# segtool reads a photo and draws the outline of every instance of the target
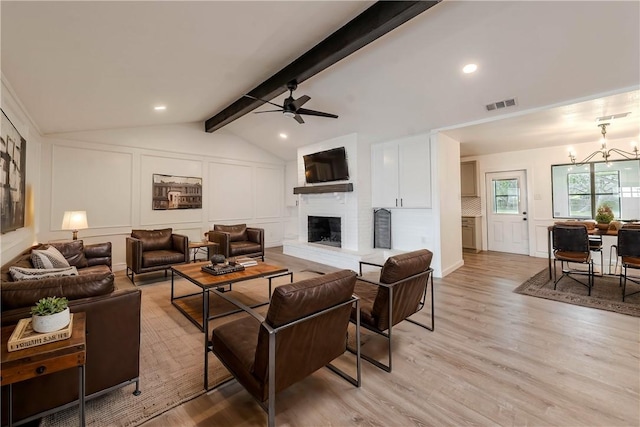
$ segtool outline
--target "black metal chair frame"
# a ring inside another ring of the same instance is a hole
[[[366,279],[362,277],[362,265],[368,265],[382,268],[384,266],[377,264],[368,262],[360,261],[358,280],[377,286],[389,289],[388,307],[389,325],[388,332],[378,329],[366,324],[359,324],[364,328],[386,338],[388,345],[388,363],[387,365],[363,353],[359,356],[377,367],[387,372],[392,372],[392,345],[393,293],[394,287],[403,283],[421,276],[427,276],[425,288],[417,310],[412,314],[415,314],[423,309],[426,303],[426,296],[429,286],[429,279],[431,283],[430,289],[431,309],[431,326],[418,322],[408,317],[404,319],[429,331],[434,331],[435,326],[434,305],[433,269],[429,268],[422,272],[390,284],[383,283]],[[354,349],[348,348],[352,353]]]
[[[282,331],[300,323],[307,321],[331,311],[335,310],[346,305],[355,304],[356,310],[356,350],[354,354],[356,355],[356,376],[355,378],[330,363],[326,367],[356,387],[361,387],[361,363],[360,340],[360,299],[355,295],[346,301],[280,326],[276,328],[271,327],[266,321],[265,318],[249,307],[241,303],[217,290],[212,289],[211,292],[231,303],[235,305],[258,321],[262,327],[266,329],[269,335],[268,352],[268,398],[266,402],[262,402],[254,398],[261,407],[267,413],[268,419],[268,427],[275,427],[275,383],[272,379],[276,378],[275,367],[275,357],[277,334]],[[216,354],[212,344],[209,340],[205,333],[205,369],[208,364],[206,361],[209,352]],[[214,390],[233,380],[233,377],[211,388],[205,383],[205,389],[208,391]],[[219,358],[222,364],[231,372],[225,361]],[[205,377],[207,379],[207,374],[205,370]]]
[[[588,288],[589,297],[594,284],[594,272],[593,261],[591,258],[591,247],[589,243],[588,234],[585,226],[584,233],[586,237],[583,241],[575,241],[571,242],[572,247],[567,247],[559,244],[560,236],[557,230],[564,229],[575,229],[580,230],[582,226],[571,226],[555,225],[553,229],[554,269],[553,267],[554,283],[554,290],[556,290],[558,284],[563,278],[567,277]],[[570,268],[570,263],[580,263],[580,262],[568,259],[558,258],[557,254],[558,250],[562,250],[572,252],[583,252],[588,254],[587,260],[581,264],[587,264],[588,268],[587,272]],[[556,262],[561,261],[562,275],[557,279]],[[571,275],[587,275],[587,283],[585,283]]]
[[[640,270],[640,267],[636,265],[624,262],[624,257],[629,256],[640,257],[640,229],[625,229],[623,226],[618,232],[618,244],[615,246],[616,250],[616,270],[617,268],[617,256],[622,257],[622,270],[620,276],[620,286],[622,286],[622,301],[624,302],[626,297],[639,293],[639,290],[626,295],[626,289],[627,281],[640,285],[640,278],[629,278],[627,270],[629,268]],[[631,237],[630,241],[626,241],[630,237]]]

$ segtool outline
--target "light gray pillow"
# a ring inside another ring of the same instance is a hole
[[[61,268],[70,267],[69,263],[62,254],[59,250],[52,246],[49,247],[43,250],[32,250],[31,257],[31,261],[35,268],[40,269],[46,269]]]
[[[70,276],[78,275],[77,268],[72,266],[61,268],[44,269],[38,268],[25,268],[12,266],[8,269],[14,281],[31,280],[37,280],[51,277]]]

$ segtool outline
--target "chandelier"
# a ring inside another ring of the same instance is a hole
[[[639,158],[639,152],[637,143],[632,142],[633,148],[633,152],[629,152],[615,148],[607,148],[606,141],[606,127],[610,125],[610,123],[597,124],[601,129],[602,138],[601,139],[601,148],[592,153],[580,162],[576,162],[576,153],[570,150],[569,157],[573,165],[582,165],[591,161],[591,159],[600,154],[604,158],[605,164],[610,165],[609,159],[612,153],[616,153],[627,159],[631,160]]]

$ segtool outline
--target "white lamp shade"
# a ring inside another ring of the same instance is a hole
[[[63,219],[61,228],[64,230],[74,230],[87,229],[88,225],[86,211],[65,211]]]

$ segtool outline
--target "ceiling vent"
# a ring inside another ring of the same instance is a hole
[[[622,113],[598,117],[596,118],[596,122],[608,122],[615,119],[618,119],[626,117],[632,113],[630,112],[625,112],[627,113]]]
[[[486,105],[486,107],[487,111],[491,111],[508,107],[511,107],[516,105],[516,99],[514,98],[510,98],[512,99],[508,99],[489,104]]]

